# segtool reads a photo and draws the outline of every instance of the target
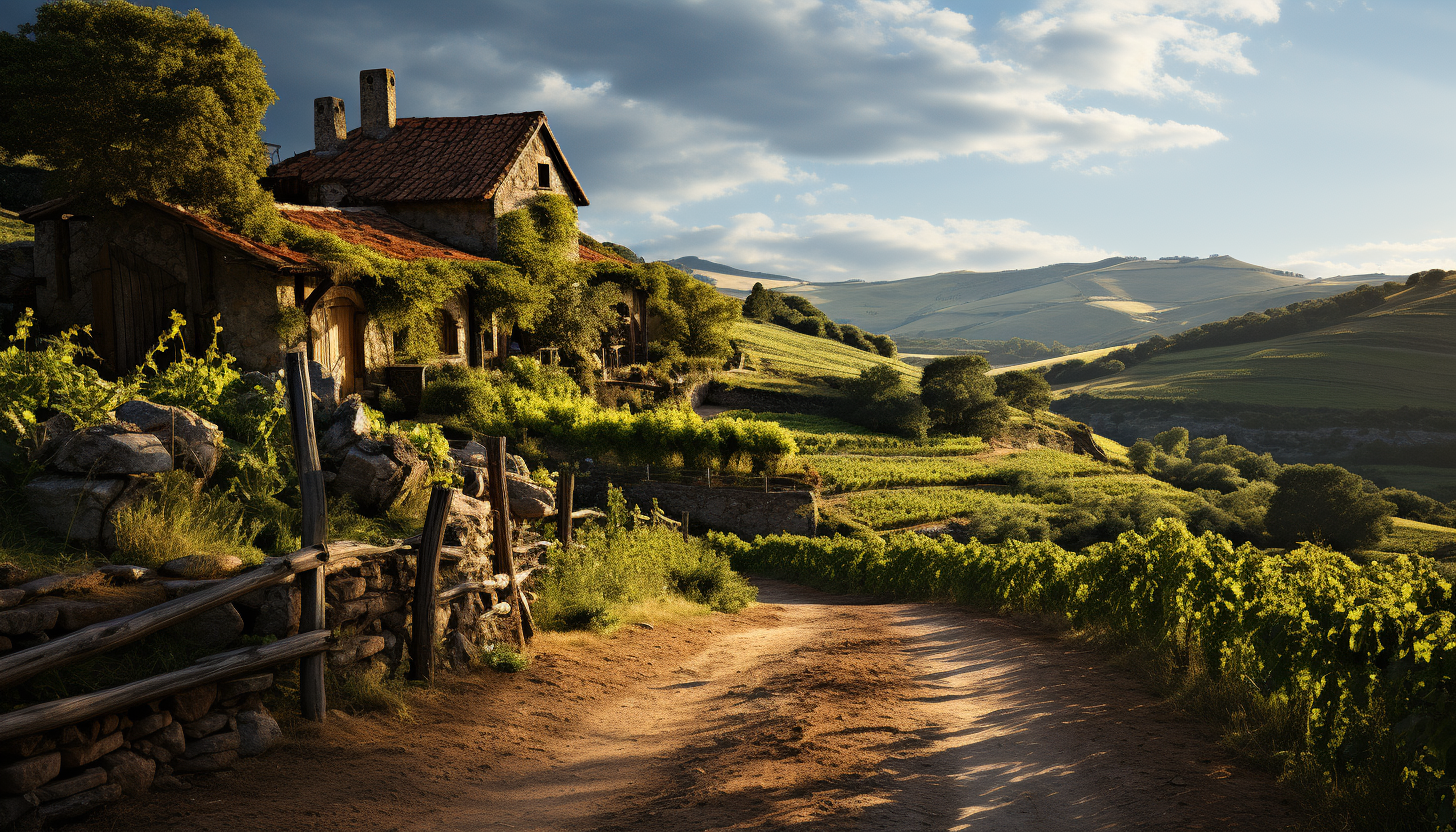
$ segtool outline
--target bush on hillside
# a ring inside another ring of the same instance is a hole
[[[1013,370],[1001,373],[994,377],[995,395],[1006,401],[1010,406],[1029,413],[1047,409],[1052,401],[1050,386],[1042,372],[1034,370]]]
[[[901,373],[893,367],[881,364],[862,370],[858,377],[847,382],[844,387],[847,397],[843,419],[876,431],[913,439],[925,438],[929,422],[926,408],[910,388]]]
[[[1011,417],[1005,402],[996,397],[996,383],[986,374],[991,366],[982,356],[969,355],[934,359],[923,369],[921,381],[921,398],[929,412],[932,429],[958,434],[988,437],[1000,434]]]
[[[1375,494],[1365,492],[1362,478],[1337,466],[1322,464],[1285,466],[1274,481],[1276,489],[1271,499],[1265,521],[1270,538],[1280,545],[1291,547],[1306,542],[1314,542],[1343,551],[1366,549],[1375,546],[1392,528],[1389,518],[1396,510],[1396,506]]]

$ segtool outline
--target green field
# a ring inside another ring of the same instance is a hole
[[[29,241],[34,240],[34,227],[28,223],[0,213],[0,245],[16,242]]]
[[[1449,280],[1438,291],[1415,287],[1392,296],[1375,310],[1313,332],[1249,344],[1168,353],[1112,376],[1061,388],[1064,393],[1081,392],[1110,397],[1191,398],[1277,406],[1364,409],[1392,409],[1402,407],[1450,407],[1456,404],[1456,329],[1450,323],[1456,312],[1456,289]]]
[[[928,487],[907,489],[861,491],[848,496],[843,502],[852,517],[876,530],[889,530],[950,519],[978,517],[988,514],[1005,515],[1022,515],[1025,519],[1044,520],[1048,512],[1047,508],[1029,499],[989,490],[948,487]]]
[[[825,394],[834,392],[830,380],[839,381],[857,377],[863,369],[885,364],[896,369],[912,384],[918,384],[921,371],[900,361],[857,349],[829,339],[812,337],[772,324],[745,319],[735,324],[732,337],[746,354],[753,373],[731,373],[722,380],[730,386],[789,393]]]
[[[1386,552],[1429,555],[1444,546],[1456,545],[1456,528],[1452,528],[1410,520],[1393,518],[1394,529],[1392,533],[1383,539],[1379,545],[1379,550]]]
[[[1379,486],[1410,489],[1444,502],[1456,501],[1456,469],[1421,466],[1381,465],[1348,466],[1350,470],[1374,482]]]

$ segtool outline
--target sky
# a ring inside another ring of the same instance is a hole
[[[1456,77],[1447,54],[1456,29],[1456,4],[1448,0],[523,0],[382,2],[198,0],[197,8],[259,52],[279,101],[267,115],[265,140],[283,145],[284,156],[312,147],[312,99],[329,94],[343,99],[350,128],[358,124],[358,71],[383,66],[396,71],[400,116],[439,116],[543,110],[592,204],[580,210],[583,230],[657,260],[692,255],[742,268],[816,280],[886,280],[960,269],[987,271],[1124,256],[1228,256],[1313,277],[1456,267],[1456,201],[1446,196],[1456,170]],[[33,19],[34,1],[0,0],[0,29]]]

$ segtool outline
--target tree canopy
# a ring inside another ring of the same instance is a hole
[[[1271,499],[1265,521],[1269,536],[1279,545],[1292,546],[1305,541],[1315,541],[1343,551],[1362,549],[1376,545],[1391,528],[1389,517],[1397,507],[1374,493],[1366,493],[1362,477],[1332,464],[1315,465],[1291,465],[1283,468],[1274,481],[1276,489]]]
[[[932,360],[923,369],[921,381],[921,399],[928,409],[933,429],[965,435],[990,436],[1000,433],[1011,416],[1008,405],[996,395],[996,383],[986,374],[991,368],[986,359],[978,355],[960,355]]]
[[[214,25],[197,10],[182,15],[164,7],[143,7],[119,0],[56,0],[38,7],[36,21],[0,35],[0,149],[7,158],[34,153],[54,167],[49,184],[54,192],[78,195],[100,206],[145,197],[168,201],[216,216],[247,233],[259,233],[277,222],[270,197],[257,185],[268,164],[260,136],[265,109],[276,100],[257,53],[242,44],[232,30]]]

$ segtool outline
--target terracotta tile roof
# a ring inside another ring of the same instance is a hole
[[[365,246],[387,256],[408,261],[427,257],[459,261],[485,261],[489,259],[454,249],[381,212],[366,210],[345,210],[288,205],[278,205],[279,212],[287,220],[333,234],[347,242]]]
[[[587,247],[585,244],[579,243],[579,252],[580,260],[588,262],[606,261],[617,262],[630,265],[630,262],[618,255],[614,254],[606,254]]]
[[[383,140],[365,138],[357,128],[349,133],[346,148],[334,156],[315,156],[311,151],[282,161],[269,173],[273,179],[296,177],[309,184],[327,181],[341,181],[356,203],[458,200],[483,200],[492,197],[516,159],[539,129],[558,161],[561,174],[579,205],[588,203],[550,132],[544,112],[534,112],[464,117],[398,118],[394,130]]]
[[[234,232],[221,222],[205,217],[169,203],[144,198],[139,201],[170,215],[194,228],[204,232],[204,236],[213,238],[208,242],[226,244],[266,265],[292,272],[308,272],[323,268],[307,255],[284,247],[270,245],[251,240]]]

